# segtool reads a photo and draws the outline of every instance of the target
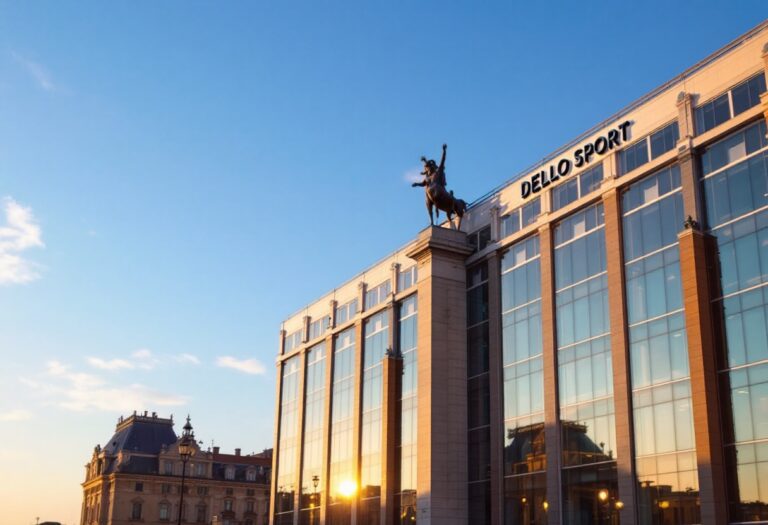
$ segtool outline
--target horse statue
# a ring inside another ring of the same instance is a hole
[[[458,223],[455,228],[460,230],[462,218],[468,206],[464,200],[454,197],[453,192],[446,189],[445,164],[447,145],[443,143],[441,160],[438,166],[434,160],[421,157],[425,169],[420,174],[424,176],[424,181],[412,183],[413,187],[421,186],[425,188],[426,204],[430,218],[430,222],[434,227],[434,219],[439,217],[439,213],[441,210],[445,212],[452,227],[454,226],[453,219],[454,213],[458,218]],[[433,216],[433,207],[437,208],[434,218]]]

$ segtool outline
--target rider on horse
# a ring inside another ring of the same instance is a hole
[[[433,206],[437,208],[437,214],[439,218],[439,211],[443,210],[448,216],[449,221],[453,220],[451,215],[455,214],[459,217],[458,228],[460,228],[462,218],[467,205],[463,200],[455,198],[452,191],[447,190],[446,185],[445,169],[445,164],[447,145],[443,143],[441,160],[439,166],[431,159],[429,160],[421,156],[421,160],[424,164],[424,169],[421,173],[426,178],[421,182],[416,182],[412,184],[413,187],[420,186],[425,187],[426,201],[427,208],[430,215],[431,224],[434,225],[434,220],[432,212]]]

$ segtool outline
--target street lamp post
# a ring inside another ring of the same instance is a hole
[[[194,453],[194,449],[193,445],[194,441],[194,437],[193,428],[190,422],[190,418],[188,414],[181,438],[178,445],[178,452],[182,462],[182,471],[181,492],[178,513],[177,525],[181,525],[181,521],[185,489],[186,465],[190,458]]]
[[[317,496],[317,489],[319,482],[319,476],[315,474],[312,478],[313,486],[312,502],[311,513],[311,521],[313,525],[314,525],[315,521],[315,507],[319,504]]]

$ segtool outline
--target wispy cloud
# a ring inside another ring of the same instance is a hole
[[[34,217],[31,208],[22,206],[10,197],[4,197],[0,203],[4,217],[4,224],[0,226],[0,285],[28,283],[39,278],[39,265],[23,257],[22,254],[29,249],[44,247],[41,229]]]
[[[35,379],[21,378],[21,382],[28,387],[34,389],[35,393],[43,398],[44,402],[70,411],[130,411],[139,407],[176,406],[185,404],[187,400],[184,396],[161,391],[139,383],[120,385],[99,376],[74,370],[72,366],[56,361],[49,361],[42,376]]]
[[[87,357],[86,361],[90,366],[101,370],[114,371],[124,369],[134,369],[153,370],[161,361],[148,349],[139,349],[131,354],[128,358],[118,358],[106,359],[98,357]]]
[[[11,55],[16,62],[30,75],[40,88],[46,91],[52,92],[58,90],[57,86],[54,82],[50,73],[44,66],[39,63],[21,55],[13,51]]]
[[[172,358],[178,363],[185,364],[200,365],[201,362],[199,358],[191,354],[186,353],[182,353],[175,356]]]
[[[240,359],[230,356],[219,356],[216,361],[217,366],[224,368],[229,368],[237,370],[241,372],[253,375],[260,375],[265,373],[265,368],[263,364],[257,360],[252,358],[250,359]]]
[[[16,422],[28,420],[32,418],[33,414],[27,410],[19,409],[15,409],[8,411],[4,412],[0,412],[0,422]]]
[[[403,175],[403,180],[408,183],[421,182],[425,176],[421,175],[422,168],[417,167],[407,170]]]
[[[135,368],[134,364],[126,360],[117,358],[108,360],[95,357],[88,357],[87,360],[88,364],[95,368],[106,370],[132,369]]]

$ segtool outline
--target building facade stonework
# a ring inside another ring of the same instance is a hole
[[[270,523],[276,525],[334,525],[691,524],[768,523],[768,92],[768,20],[469,205],[460,232],[447,224],[422,230],[413,241],[284,321],[280,335]]]
[[[198,443],[192,440],[193,453],[186,463],[183,502],[181,508],[183,462],[178,447],[180,439],[173,430],[173,419],[160,418],[154,412],[150,415],[146,413],[119,419],[113,437],[104,445],[95,447],[91,459],[86,465],[86,477],[82,485],[84,493],[80,525],[121,525],[178,523],[180,511],[181,522],[191,524],[263,525],[268,523],[269,485],[271,466],[271,449],[259,454],[242,455],[240,449],[236,449],[235,454],[222,454],[218,446],[203,451]]]

